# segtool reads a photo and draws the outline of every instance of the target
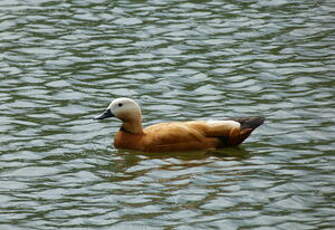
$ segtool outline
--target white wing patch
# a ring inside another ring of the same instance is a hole
[[[237,122],[232,120],[226,120],[222,121],[218,120],[207,120],[209,121],[205,121],[208,125],[213,126],[223,126],[221,125],[229,126],[237,128],[240,128],[240,123]]]

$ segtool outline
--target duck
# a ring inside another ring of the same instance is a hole
[[[139,104],[134,100],[130,98],[122,97],[113,100],[104,111],[103,113],[95,117],[96,120],[101,120],[112,117],[118,118],[122,123],[121,127],[114,137],[114,148],[121,149],[135,150],[143,152],[167,152],[186,151],[209,150],[215,150],[220,148],[237,146],[243,142],[255,129],[264,123],[265,118],[260,116],[254,117],[246,117],[218,120],[175,121],[159,123],[143,128],[142,125],[142,113]]]

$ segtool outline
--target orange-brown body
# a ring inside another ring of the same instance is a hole
[[[148,128],[143,129],[143,133],[135,134],[122,130],[122,129],[115,134],[114,144],[116,148],[138,150],[148,152],[161,152],[180,151],[201,150],[222,148],[222,147],[238,145],[245,139],[248,137],[252,130],[253,129],[247,129],[241,130],[239,126],[230,121],[224,122],[224,125],[213,125],[203,121],[192,121],[190,122],[181,122],[161,123],[147,127]]]

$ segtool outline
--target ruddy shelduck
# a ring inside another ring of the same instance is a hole
[[[236,146],[242,143],[251,133],[254,129],[264,123],[264,117],[249,117],[215,121],[195,121],[177,122],[159,123],[142,129],[142,115],[140,106],[134,100],[127,98],[119,98],[112,101],[105,111],[94,118],[100,120],[110,117],[116,117],[122,121],[122,126],[115,136],[114,143],[115,148],[137,150],[145,152],[164,152],[179,151],[202,150],[211,150],[231,146]]]

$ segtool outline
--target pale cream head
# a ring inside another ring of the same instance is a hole
[[[100,120],[111,117],[115,117],[119,119],[123,122],[121,130],[129,133],[136,134],[141,134],[143,133],[142,126],[141,121],[142,123],[142,118],[140,106],[133,100],[128,98],[118,98],[114,100],[111,103],[103,113],[95,117],[95,119]]]
[[[129,98],[118,98],[112,101],[110,105],[107,108],[113,115],[123,121],[137,120],[141,120],[141,110],[139,105],[133,100]]]

